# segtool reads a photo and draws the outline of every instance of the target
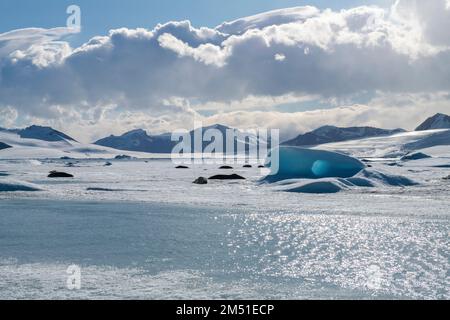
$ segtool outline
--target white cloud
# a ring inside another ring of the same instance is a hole
[[[110,125],[120,128],[132,127],[133,117],[136,124],[150,123],[161,130],[183,122],[197,110],[206,110],[219,113],[207,118],[211,120],[226,116],[230,121],[237,116],[253,118],[239,121],[269,120],[278,126],[302,129],[297,121],[307,121],[308,126],[330,122],[361,124],[372,122],[384,126],[391,123],[390,118],[381,116],[378,110],[395,110],[370,104],[358,107],[351,97],[364,95],[390,98],[421,92],[441,101],[436,92],[446,91],[450,86],[450,11],[445,0],[418,1],[414,0],[400,0],[389,10],[376,7],[360,7],[338,12],[307,7],[279,10],[222,24],[216,28],[194,28],[188,21],[172,22],[156,26],[153,30],[124,28],[112,31],[106,36],[95,37],[82,46],[72,49],[62,38],[70,34],[71,29],[26,29],[0,34],[0,109],[13,108],[21,116],[16,118],[56,123],[87,128],[103,128],[107,132]],[[291,113],[272,113],[258,109],[301,100],[311,96],[315,100],[350,100],[351,109],[297,114]],[[425,108],[418,99],[417,106],[410,106],[411,111]],[[112,119],[120,114],[126,116],[116,123]],[[429,101],[429,105],[437,105],[441,102]],[[373,118],[363,118],[364,114],[370,114]]]
[[[18,118],[18,114],[16,110],[15,109],[8,106],[0,109],[0,127],[2,126],[7,128],[13,125],[17,119]]]
[[[277,53],[276,55],[275,53],[274,59],[277,61],[281,62],[285,60],[286,58],[286,56],[285,55],[281,53]]]

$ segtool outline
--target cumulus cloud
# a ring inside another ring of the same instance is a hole
[[[321,11],[313,7],[303,7],[279,10],[224,23],[215,28],[195,28],[187,21],[159,24],[153,29],[113,29],[108,35],[95,37],[79,48],[72,48],[62,38],[74,30],[63,28],[46,30],[40,29],[17,30],[0,35],[0,109],[10,108],[29,121],[53,123],[61,127],[69,120],[80,128],[132,128],[133,116],[136,125],[144,126],[144,122],[163,130],[185,122],[187,118],[202,110],[208,110],[211,114],[204,119],[237,123],[236,116],[243,117],[241,123],[272,120],[274,126],[303,130],[299,122],[314,124],[358,124],[377,123],[384,127],[390,120],[380,114],[397,106],[383,107],[374,103],[359,105],[355,103],[349,108],[303,113],[279,113],[248,110],[248,105],[257,108],[256,102],[275,105],[281,101],[299,102],[312,98],[316,100],[349,99],[357,94],[392,98],[419,92],[435,97],[439,102],[427,104],[441,106],[436,93],[445,92],[450,86],[450,13],[447,0],[418,1],[414,0],[398,0],[391,9],[365,6],[337,12],[330,10]]]

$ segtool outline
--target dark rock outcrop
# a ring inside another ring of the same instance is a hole
[[[72,178],[75,177],[71,174],[63,172],[54,171],[50,171],[48,177],[51,178]]]
[[[239,175],[235,174],[230,174],[232,175],[215,175],[209,178],[211,180],[245,180],[245,178]]]
[[[208,183],[208,182],[207,178],[201,177],[197,178],[193,183],[195,184],[204,185]]]
[[[118,155],[114,158],[117,160],[129,160],[134,159],[130,156],[126,155]]]
[[[0,142],[0,150],[10,148],[12,147],[4,143]]]

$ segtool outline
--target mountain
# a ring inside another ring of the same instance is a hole
[[[439,129],[450,129],[450,116],[443,114],[439,113],[424,121],[419,127],[417,127],[415,131],[421,131]]]
[[[50,127],[32,125],[32,126],[26,128],[21,130],[18,130],[18,134],[21,138],[34,139],[52,142],[67,140],[65,141],[71,141],[75,142],[76,140],[65,134]]]
[[[76,140],[65,134],[50,127],[33,125],[23,129],[8,129],[0,128],[0,132],[14,133],[25,139],[32,139],[46,141],[50,142],[65,141],[69,141],[76,142]]]
[[[171,140],[171,134],[154,135],[152,136],[148,135],[146,131],[141,129],[137,129],[126,133],[120,136],[116,136],[112,135],[94,142],[95,145],[103,146],[121,150],[132,151],[141,151],[153,153],[170,153],[175,145]]]
[[[95,145],[98,145],[126,151],[133,151],[153,153],[171,153],[173,149],[180,141],[171,141],[172,133],[167,133],[159,135],[150,135],[144,130],[138,129],[126,133],[120,136],[116,136],[112,135],[94,142]],[[226,139],[226,134],[228,130],[236,130],[223,125],[217,124],[212,126],[197,129],[190,131],[191,142],[194,143],[194,136],[196,132],[200,136],[209,129],[214,129],[218,131],[222,134],[223,140],[222,142],[225,149],[227,140]],[[250,144],[256,145],[259,139],[254,135],[249,135],[249,138],[244,141],[235,138],[236,145],[241,143],[240,148],[244,143],[247,150]],[[212,142],[210,141],[203,141],[202,146],[202,150]],[[237,146],[235,146],[235,154],[237,151]],[[190,151],[194,152],[193,147]]]
[[[352,140],[389,135],[405,132],[406,131],[402,129],[388,130],[370,127],[355,127],[343,128],[332,126],[324,126],[312,131],[301,135],[291,140],[282,143],[283,145],[296,146],[311,146],[334,142],[338,142]]]

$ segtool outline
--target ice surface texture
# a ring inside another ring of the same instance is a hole
[[[316,179],[333,177],[342,178],[352,177],[365,168],[365,165],[360,161],[356,159],[339,153],[327,151],[298,148],[298,147],[282,146],[273,150],[270,154],[274,155],[278,152],[279,156],[277,161],[276,157],[272,158],[271,169],[271,173],[263,180],[267,182],[273,182],[290,179]]]

